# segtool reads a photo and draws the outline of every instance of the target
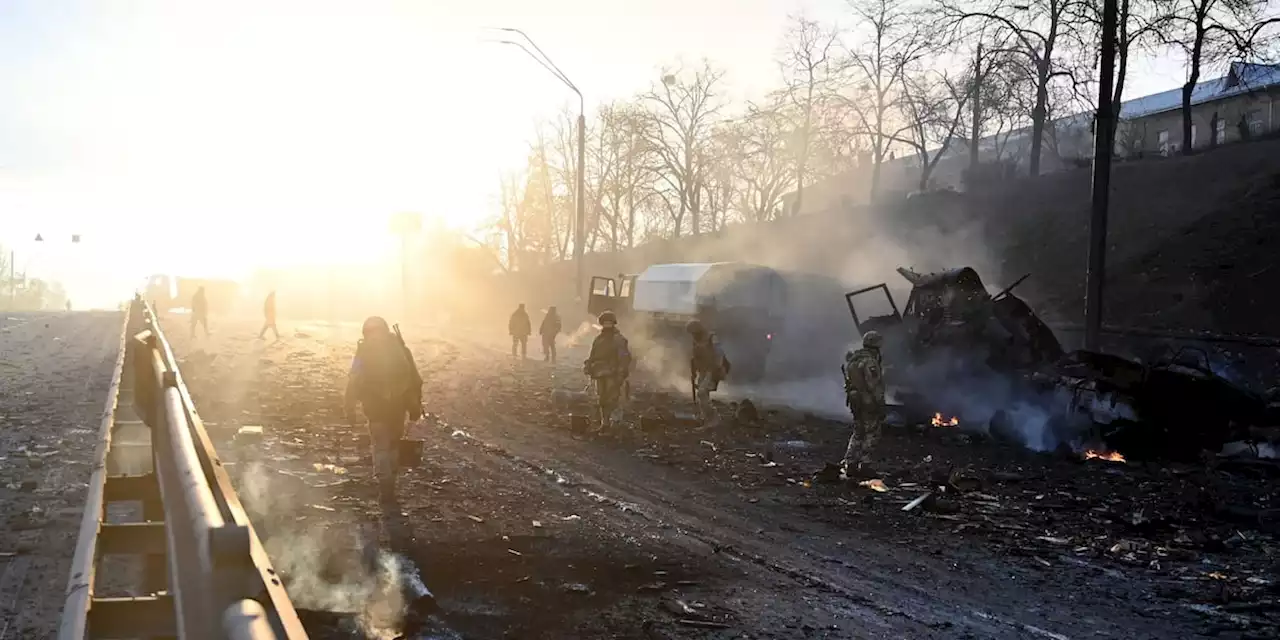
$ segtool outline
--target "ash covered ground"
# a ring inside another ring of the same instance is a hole
[[[441,606],[439,635],[475,638],[885,638],[1274,637],[1280,614],[1275,532],[1280,491],[1267,464],[1126,464],[1030,451],[951,428],[910,426],[887,429],[880,448],[882,490],[853,483],[825,483],[813,473],[841,457],[848,424],[786,407],[762,407],[758,421],[736,421],[733,406],[723,405],[724,423],[711,431],[683,421],[692,400],[638,377],[623,427],[606,433],[573,433],[568,408],[552,406],[553,389],[581,390],[582,346],[564,348],[560,365],[512,361],[500,335],[443,327],[405,327],[425,380],[424,399],[432,418],[414,429],[425,443],[421,461],[400,482],[404,513],[417,539],[409,554]],[[212,338],[190,339],[180,316],[165,325],[197,404],[257,519],[274,563],[290,577],[290,592],[314,638],[376,637],[387,630],[358,619],[373,580],[348,559],[377,522],[376,494],[364,430],[344,424],[340,398],[358,331],[356,325],[286,324],[282,341],[255,341],[256,323],[214,322]],[[263,443],[238,446],[233,435],[242,424],[264,426]]]
[[[0,313],[0,640],[21,640],[54,637],[77,538],[102,415],[120,342],[123,318],[120,313]]]

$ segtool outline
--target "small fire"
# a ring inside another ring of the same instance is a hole
[[[1124,462],[1126,461],[1123,455],[1118,452],[1112,452],[1093,450],[1087,450],[1083,453],[1086,460],[1095,458],[1106,461],[1115,462]]]
[[[941,413],[935,413],[931,421],[932,426],[939,427],[954,427],[959,425],[959,421],[957,417],[952,417],[948,419],[944,419]]]

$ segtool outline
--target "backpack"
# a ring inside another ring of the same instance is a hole
[[[410,360],[406,348],[394,339],[373,342],[361,340],[357,346],[356,365],[359,378],[359,396],[367,411],[393,411],[406,408],[409,393],[415,391],[416,368]],[[416,384],[419,394],[421,382]]]

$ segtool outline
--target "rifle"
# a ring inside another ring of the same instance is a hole
[[[697,381],[696,368],[692,359],[691,361],[690,372],[690,379],[691,395],[695,403],[697,402]]]
[[[412,353],[407,346],[397,323],[392,326],[395,335],[408,362],[411,374],[411,386],[405,399],[411,417],[415,420],[426,414],[422,403],[422,385],[423,381],[418,370]]]

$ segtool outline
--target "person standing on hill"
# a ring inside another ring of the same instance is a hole
[[[556,339],[558,335],[562,330],[562,321],[555,306],[550,306],[547,310],[546,314],[540,326],[539,331],[542,341],[542,348],[544,361],[548,361],[554,364],[557,358],[556,349]]]
[[[201,285],[193,296],[191,310],[191,337],[195,339],[197,331],[197,324],[203,328],[206,338],[209,336],[208,321],[208,303],[205,288]]]
[[[517,347],[522,360],[527,358],[527,345],[528,339],[532,332],[531,321],[523,303],[522,302],[510,317],[508,327],[509,333],[512,338],[512,357],[517,356]]]
[[[276,293],[274,290],[269,293],[264,302],[264,324],[257,339],[263,339],[268,329],[273,332],[277,341],[280,339],[277,324]]]

